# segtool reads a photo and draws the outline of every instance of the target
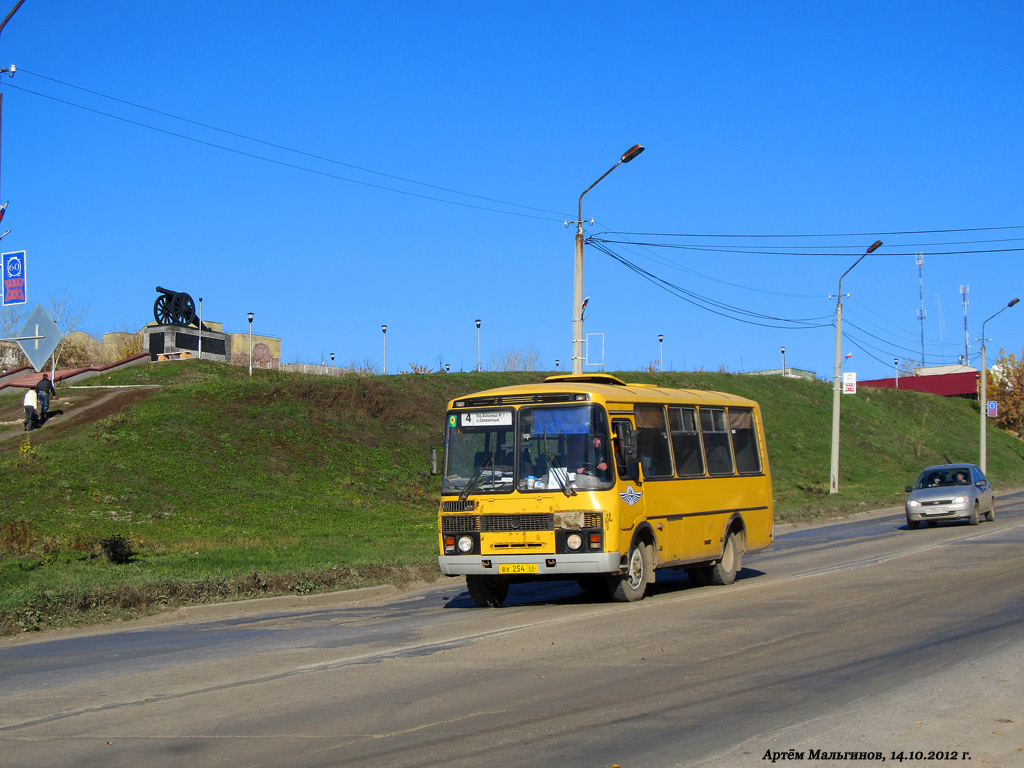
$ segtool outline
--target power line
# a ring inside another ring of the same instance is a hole
[[[940,234],[968,232],[977,232],[1024,229],[1024,225],[1010,225],[1008,226],[986,227],[952,229],[895,231],[890,232],[850,233],[786,234],[719,234],[629,232],[617,231],[610,234],[652,237],[686,237],[754,238],[802,238],[821,237],[825,238],[840,237],[865,237],[907,235]]]
[[[212,148],[272,164],[332,179],[390,192],[452,205],[495,213],[547,221],[562,221],[562,215],[557,219],[512,211],[506,211],[490,207],[461,202],[359,180],[271,158],[265,156],[204,140],[137,121],[9,83],[5,83],[3,87],[10,88],[118,121]],[[502,205],[508,205],[526,208],[530,207],[491,199],[412,181],[390,176],[392,178],[441,190],[495,202]],[[349,165],[296,150],[292,150],[255,139],[248,139],[254,141],[330,162]],[[244,138],[249,138],[227,131],[222,132]],[[545,209],[531,208],[540,211]],[[354,168],[359,166],[348,166]]]
[[[796,319],[784,318],[751,311],[697,294],[656,275],[616,253],[602,243],[591,243],[594,247],[642,277],[688,303],[714,314],[748,324],[764,327],[799,329],[805,329],[829,327],[832,323],[822,320],[831,320],[831,316]]]
[[[849,257],[848,253],[829,251],[799,253],[783,250],[751,250],[723,247],[635,241],[613,240],[591,236],[586,241],[593,244],[600,243],[619,245],[628,245],[642,247],[675,249],[709,253],[768,256],[834,257]],[[953,255],[970,255],[1000,253],[1021,252],[1024,248],[1006,248],[1004,249],[988,249],[953,251],[929,251],[930,255],[936,256]],[[913,256],[915,252],[895,252],[890,249],[880,255],[884,257]]]

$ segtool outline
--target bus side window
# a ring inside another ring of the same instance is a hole
[[[710,408],[700,407],[700,416],[701,434],[707,459],[708,471],[711,475],[734,474],[733,460],[730,448],[729,434],[726,422],[726,412],[724,408]]]
[[[734,452],[738,473],[743,474],[755,474],[761,472],[760,454],[756,428],[752,410],[747,409],[729,408],[729,418]]]
[[[704,476],[704,460],[697,420],[696,408],[691,407],[669,407],[669,418],[672,434],[673,451],[675,456],[676,470],[678,476],[683,477]]]
[[[636,405],[634,410],[639,438],[640,458],[645,477],[672,477],[672,463],[664,408],[660,406]]]

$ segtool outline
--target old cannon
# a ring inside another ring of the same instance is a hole
[[[186,293],[173,291],[157,286],[156,290],[161,294],[156,300],[154,306],[154,318],[159,325],[179,325],[183,326],[198,325],[195,313],[195,304],[191,296]]]

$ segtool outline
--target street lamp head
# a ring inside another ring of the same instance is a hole
[[[330,353],[330,357],[332,362],[333,363],[335,359],[335,353],[331,352],[333,353]]]
[[[382,333],[385,334],[386,334],[387,329],[387,325],[386,324],[382,324],[381,327]]]
[[[868,255],[872,253],[883,244],[881,240],[876,240],[868,249],[866,252]]]
[[[658,334],[659,342],[663,342],[664,337],[663,334]]]
[[[445,369],[446,373],[449,372],[450,372],[450,364],[445,363]]]
[[[476,319],[475,321],[475,325],[478,330],[481,326],[481,321],[480,319]]]
[[[628,163],[646,149],[641,144],[636,144],[624,153],[622,154],[620,162],[624,163]]]
[[[254,314],[250,311],[247,316],[248,317],[248,321],[251,327],[254,317]]]
[[[781,349],[782,354],[785,354],[786,348],[785,346],[782,346]]]
[[[1008,307],[1012,307],[1018,303],[1019,302],[1019,298],[1015,298],[1009,302]]]

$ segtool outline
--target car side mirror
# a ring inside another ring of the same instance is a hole
[[[909,486],[905,486],[905,492],[907,492],[908,493],[913,491],[913,487],[908,485]]]

